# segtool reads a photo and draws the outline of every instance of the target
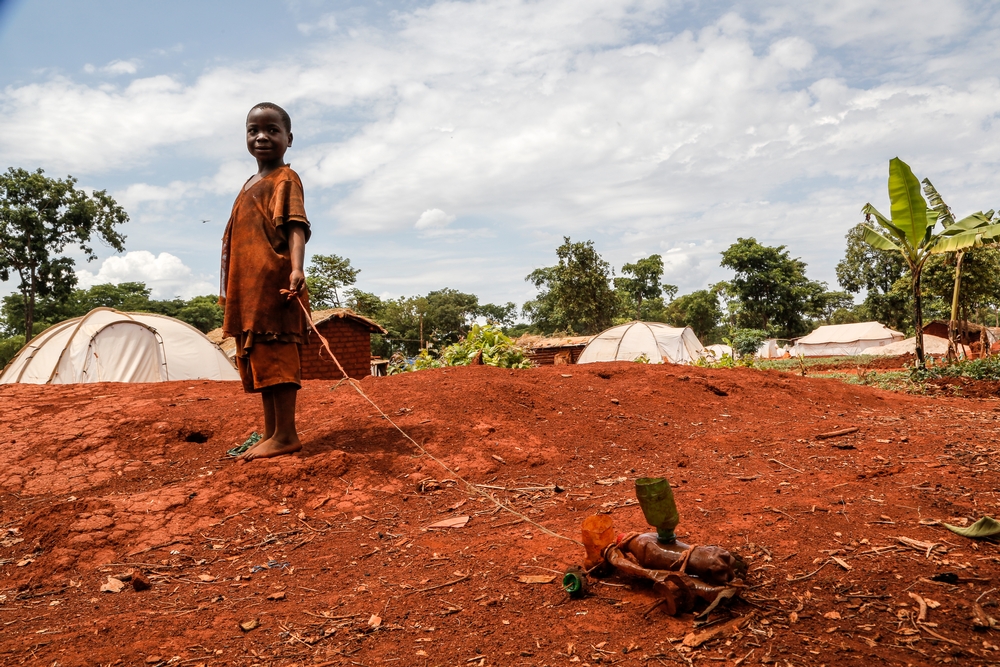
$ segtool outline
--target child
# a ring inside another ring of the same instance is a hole
[[[250,110],[246,123],[247,149],[257,159],[258,172],[246,182],[237,197],[223,238],[220,303],[225,308],[224,333],[236,339],[238,367],[245,391],[261,393],[264,413],[264,433],[260,441],[240,456],[245,461],[294,453],[302,448],[295,426],[296,394],[301,385],[300,347],[306,333],[305,317],[295,297],[287,298],[279,292],[285,288],[299,294],[308,307],[303,269],[304,247],[310,236],[310,228],[304,208],[302,186],[299,177],[284,161],[284,154],[292,143],[291,122],[288,113],[273,103],[259,103]]]

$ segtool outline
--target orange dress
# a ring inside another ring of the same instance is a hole
[[[285,164],[237,195],[223,238],[220,295],[220,303],[225,309],[223,328],[225,335],[236,338],[238,365],[246,391],[256,391],[279,384],[302,384],[298,348],[305,340],[306,320],[296,300],[288,301],[279,291],[288,288],[292,266],[288,243],[288,223],[304,225],[307,241],[311,231],[305,211],[302,184],[297,174]]]

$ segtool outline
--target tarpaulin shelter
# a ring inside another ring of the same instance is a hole
[[[915,336],[888,345],[870,348],[864,351],[864,354],[880,356],[899,356],[915,354]],[[923,345],[924,355],[944,357],[948,352],[948,339],[927,334],[923,335]],[[967,358],[970,352],[968,347],[962,346],[962,352]]]
[[[610,361],[632,361],[644,355],[652,363],[692,363],[704,354],[704,348],[690,327],[678,328],[655,322],[633,322],[608,329],[593,338],[580,355],[577,364]]]
[[[821,326],[808,335],[797,340],[793,352],[794,356],[848,356],[872,353],[868,349],[888,345],[901,340],[905,337],[903,333],[892,330],[877,322],[864,322],[848,324]]]
[[[706,346],[705,345],[704,352],[706,358],[715,361],[720,361],[725,354],[735,359],[734,349],[731,346],[723,344],[714,344]]]
[[[173,380],[239,380],[239,374],[221,349],[193,327],[175,318],[149,313],[126,313],[107,308],[97,308],[83,316],[58,323],[33,338],[9,363],[0,374],[0,384],[24,383],[31,384],[60,384],[106,382],[153,382]]]

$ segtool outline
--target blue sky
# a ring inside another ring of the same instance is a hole
[[[887,160],[898,155],[935,184],[958,214],[1000,206],[998,55],[999,20],[990,2],[869,1],[705,2],[618,0],[435,2],[139,2],[0,1],[0,167],[43,168],[51,176],[74,175],[83,187],[109,190],[131,214],[124,256],[103,249],[99,261],[78,263],[82,285],[144,279],[160,298],[212,293],[217,289],[219,242],[234,197],[255,166],[242,141],[246,110],[265,99],[283,105],[291,113],[296,142],[286,157],[302,177],[314,232],[308,252],[346,255],[360,271],[358,287],[385,296],[411,295],[445,287],[478,293],[483,301],[522,303],[534,294],[524,275],[551,262],[563,236],[592,241],[615,267],[655,252],[664,255],[667,280],[687,292],[729,277],[718,265],[720,251],[743,235],[787,248],[809,264],[809,276],[835,285],[834,266],[866,200],[885,207]]]

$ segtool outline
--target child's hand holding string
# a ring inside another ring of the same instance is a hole
[[[305,286],[305,274],[300,270],[293,270],[290,275],[289,282],[289,290],[281,290],[282,293],[286,295],[289,300],[298,295],[302,291]]]

